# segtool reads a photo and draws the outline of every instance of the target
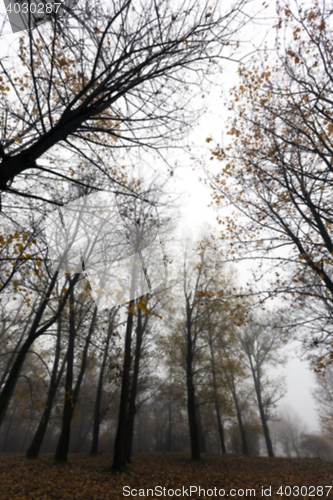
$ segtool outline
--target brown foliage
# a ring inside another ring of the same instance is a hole
[[[172,489],[199,485],[203,488],[223,488],[227,491],[232,488],[256,488],[256,497],[262,498],[261,487],[272,487],[272,498],[280,499],[286,496],[275,494],[280,486],[321,486],[330,485],[333,472],[333,464],[313,459],[293,459],[237,456],[233,455],[205,455],[201,461],[194,463],[189,460],[189,455],[172,453],[174,454],[144,454],[135,456],[126,473],[110,474],[110,457],[105,455],[93,458],[85,456],[71,456],[67,465],[57,465],[51,457],[45,455],[39,461],[27,461],[20,455],[1,455],[0,460],[0,496],[2,500],[79,500],[111,500],[124,499],[122,487],[126,485],[132,488],[153,488],[157,485]],[[333,498],[332,492],[327,496],[324,488],[324,498]],[[199,498],[197,494],[192,494],[191,499]],[[305,497],[292,496],[293,499]]]

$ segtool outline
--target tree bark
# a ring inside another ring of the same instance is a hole
[[[69,331],[68,357],[67,362],[67,367],[65,389],[65,398],[62,423],[62,429],[55,455],[55,460],[62,462],[66,462],[67,460],[70,440],[70,434],[71,420],[73,408],[73,392],[72,388],[73,378],[74,351],[75,337],[75,330],[74,289],[71,288],[69,304],[70,308]]]
[[[255,374],[253,374],[255,382],[255,386],[256,392],[259,411],[262,424],[265,438],[268,455],[270,457],[274,457],[274,453],[267,423],[267,421],[264,409],[262,402],[260,384],[260,382],[255,378]]]
[[[214,400],[215,409],[217,420],[218,429],[220,442],[221,451],[224,455],[226,452],[225,441],[224,436],[224,432],[220,412],[218,400],[217,382],[216,377],[215,361],[212,337],[209,340],[210,349],[211,353],[212,373],[213,382]]]
[[[191,331],[192,326],[191,321],[191,310],[188,297],[186,300],[186,305],[187,323],[186,327],[187,341],[186,366],[187,384],[187,405],[189,426],[191,449],[191,456],[192,460],[200,460],[200,447],[198,429],[196,417],[195,391],[193,381],[193,349]]]
[[[233,378],[231,381],[231,392],[233,397],[236,410],[237,418],[238,423],[241,436],[242,444],[242,454],[247,455],[248,455],[248,448],[246,434],[242,419],[242,417],[239,405],[238,400],[235,384]]]
[[[242,454],[244,455],[248,455],[248,447],[247,442],[245,429],[242,420],[242,418],[240,410],[237,403],[236,413],[237,411],[237,418],[239,426],[241,436],[242,444]]]
[[[124,360],[123,369],[122,384],[121,391],[117,431],[114,446],[114,454],[112,468],[112,472],[121,471],[126,466],[126,451],[127,441],[126,437],[128,412],[130,381],[131,355],[132,332],[133,326],[133,317],[135,300],[129,300],[129,312],[128,310],[125,338]],[[130,297],[134,296],[137,284],[137,275],[136,262],[133,262],[133,266],[131,276],[131,286]]]
[[[221,419],[221,417],[218,405],[216,401],[215,402],[215,410],[217,419],[218,429],[220,441],[221,452],[224,454],[226,453],[225,441],[224,436],[224,431]]]
[[[126,462],[126,437],[128,410],[128,405],[130,381],[131,351],[131,346],[133,322],[133,316],[134,300],[129,302],[129,311],[127,317],[127,321],[125,337],[125,346],[123,370],[122,384],[121,391],[117,432],[114,447],[114,455],[112,469],[114,472],[122,470],[125,466]]]
[[[171,387],[170,385],[169,392],[168,411],[168,451],[171,452],[172,450],[172,406],[171,389],[170,391]],[[172,370],[171,373],[170,382],[172,382]]]
[[[100,371],[98,384],[95,405],[92,444],[90,455],[96,455],[98,452],[99,435],[100,423],[101,423],[100,416],[100,411],[102,394],[104,374],[108,353],[109,344],[114,327],[113,325],[115,313],[112,311],[109,318],[108,332],[107,336],[106,341],[102,363]]]
[[[130,462],[132,451],[133,442],[134,424],[136,412],[136,407],[135,403],[136,399],[139,373],[141,352],[142,341],[144,330],[142,322],[142,312],[140,308],[137,309],[137,318],[136,339],[135,358],[133,371],[132,382],[128,415],[127,424],[127,433],[126,456],[126,461]]]
[[[233,397],[236,410],[237,418],[238,423],[242,442],[242,454],[244,455],[248,455],[248,448],[245,429],[243,423],[237,395],[235,384],[233,378],[231,381],[231,392]]]
[[[72,412],[71,418],[72,418],[74,411],[78,398],[82,382],[86,368],[87,364],[87,359],[90,342],[91,337],[93,333],[96,323],[96,319],[98,308],[95,306],[87,337],[86,336],[84,349],[83,351],[81,365],[80,370],[75,386],[73,393],[73,397]]]

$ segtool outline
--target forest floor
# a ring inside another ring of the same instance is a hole
[[[148,498],[166,500],[173,498],[190,499],[208,498],[219,499],[226,497],[232,499],[256,497],[280,499],[284,498],[309,500],[323,497],[333,499],[333,475],[333,463],[323,462],[317,459],[298,459],[250,457],[231,455],[204,455],[200,462],[192,463],[187,455],[174,453],[150,453],[134,456],[125,473],[111,474],[110,469],[112,461],[111,456],[101,455],[94,457],[79,455],[70,455],[68,463],[59,465],[54,460],[52,456],[43,455],[37,460],[26,460],[23,455],[9,454],[0,454],[0,500],[119,500]]]

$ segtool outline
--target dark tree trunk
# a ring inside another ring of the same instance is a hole
[[[138,417],[138,453],[140,454],[142,451],[142,426],[141,419],[141,415],[139,412]]]
[[[242,417],[238,401],[238,398],[234,381],[232,378],[231,383],[231,392],[233,397],[236,410],[237,418],[241,437],[242,445],[242,454],[244,455],[248,455],[248,448],[246,434],[242,419]]]
[[[187,382],[187,405],[189,425],[190,436],[191,450],[191,454],[192,460],[196,460],[200,459],[200,449],[198,431],[195,412],[195,397],[193,384],[191,378]]]
[[[258,406],[262,424],[267,448],[268,456],[270,457],[274,457],[274,453],[270,437],[269,430],[265,413],[264,408],[262,403],[261,392],[259,384],[255,379],[256,394],[257,396]]]
[[[134,424],[136,411],[136,407],[135,402],[136,400],[140,362],[141,350],[143,334],[144,330],[142,322],[142,311],[138,307],[137,312],[136,345],[135,352],[135,358],[133,372],[129,407],[127,423],[127,433],[126,456],[126,461],[130,462],[130,460],[132,453],[133,438],[134,428]]]
[[[226,452],[225,442],[224,435],[224,431],[221,419],[221,417],[219,409],[217,402],[215,402],[215,409],[217,420],[218,429],[220,442],[221,451],[224,455]]]
[[[55,456],[55,460],[63,462],[67,461],[70,439],[70,432],[73,403],[73,389],[72,391],[73,377],[74,351],[75,335],[75,311],[74,307],[75,303],[74,298],[74,289],[71,288],[69,303],[70,308],[69,329],[69,337],[68,352],[67,367],[65,387],[65,398],[62,423],[62,428],[56,451]]]
[[[224,437],[224,433],[219,406],[218,397],[218,390],[216,377],[215,360],[214,353],[213,342],[211,337],[209,342],[210,346],[211,354],[212,372],[213,384],[214,397],[215,409],[217,420],[218,429],[220,442],[221,451],[224,455],[226,452],[225,441]]]
[[[187,342],[186,365],[187,385],[187,405],[189,426],[191,450],[191,456],[192,460],[200,460],[200,448],[198,428],[196,417],[195,391],[193,381],[193,355],[192,334],[191,330],[192,326],[191,321],[191,314],[192,312],[190,306],[189,300],[187,297],[186,302],[187,324],[186,326]]]
[[[172,402],[171,393],[169,392],[168,411],[168,451],[171,452],[172,450]]]
[[[241,437],[242,445],[242,454],[247,455],[248,455],[248,448],[246,434],[242,419],[237,393],[235,381],[233,374],[231,374],[228,383],[234,402],[236,410],[237,418]]]
[[[95,404],[94,415],[93,434],[92,441],[92,445],[90,453],[92,455],[96,455],[98,452],[99,432],[101,420],[100,417],[100,413],[102,394],[104,374],[108,353],[109,344],[113,330],[114,326],[113,325],[115,313],[116,312],[112,311],[109,318],[108,332],[105,347],[102,363],[100,371],[98,384]]]
[[[60,357],[61,337],[61,316],[59,316],[58,321],[58,327],[56,347],[55,357],[52,371],[48,394],[45,408],[42,417],[40,421],[36,432],[31,444],[26,454],[26,458],[37,458],[46,432],[48,424],[52,409],[54,399],[65,364],[63,363],[58,377],[57,375]]]
[[[134,299],[129,304],[129,313],[128,311],[125,339],[125,346],[123,370],[122,382],[117,430],[114,447],[114,455],[112,468],[113,472],[122,470],[125,466],[126,462],[126,437],[128,410],[129,391],[130,383],[131,352],[132,331],[133,325],[133,319]]]
[[[95,306],[87,337],[86,336],[84,349],[83,351],[81,365],[80,370],[75,386],[73,393],[73,397],[72,412],[71,418],[72,418],[74,411],[78,398],[82,382],[86,367],[87,363],[87,359],[91,336],[92,336],[96,323],[97,310],[97,306]]]

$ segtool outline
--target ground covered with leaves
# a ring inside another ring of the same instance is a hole
[[[91,457],[73,454],[65,465],[58,465],[51,456],[44,455],[37,460],[27,460],[21,455],[4,454],[0,456],[0,500],[108,500],[148,498],[166,500],[173,498],[216,498],[272,498],[276,499],[287,498],[293,499],[300,498],[333,498],[333,479],[333,463],[312,459],[296,459],[211,455],[204,455],[200,462],[192,463],[186,454],[141,454],[134,457],[126,472],[111,475],[110,468],[112,461],[111,457],[106,455]]]

